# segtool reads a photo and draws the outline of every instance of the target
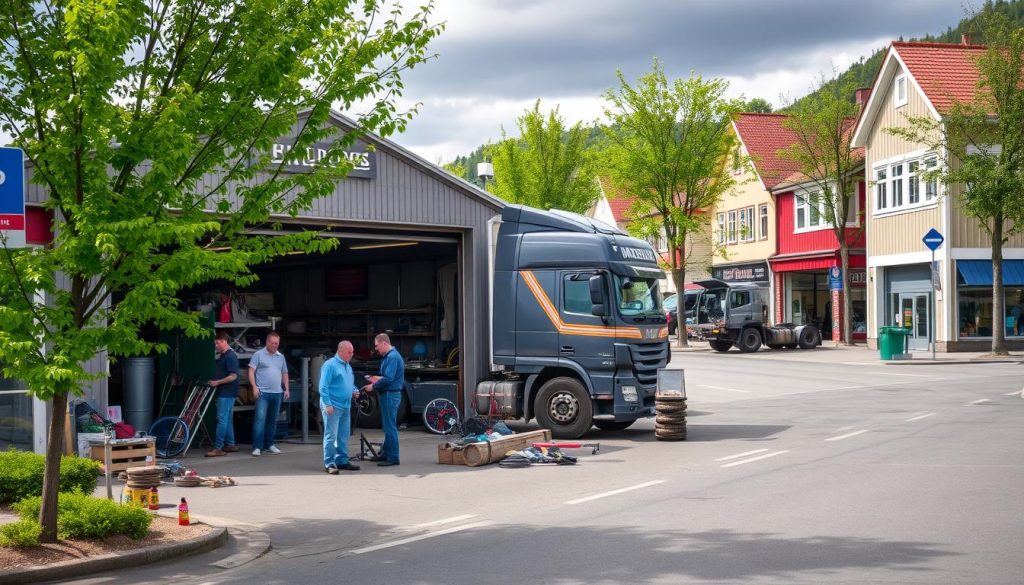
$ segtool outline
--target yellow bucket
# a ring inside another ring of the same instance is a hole
[[[149,491],[143,488],[133,488],[125,486],[122,499],[125,504],[143,507],[147,507],[149,499]]]

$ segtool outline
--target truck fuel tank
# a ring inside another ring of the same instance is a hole
[[[474,398],[474,407],[478,415],[487,416],[519,417],[523,414],[518,407],[521,403],[521,398],[525,382],[520,380],[506,380],[502,381],[484,381],[479,383]]]

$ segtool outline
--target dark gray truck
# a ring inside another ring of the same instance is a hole
[[[706,339],[714,351],[725,352],[735,345],[742,352],[756,352],[763,344],[772,349],[790,348],[813,349],[821,344],[821,332],[812,325],[795,325],[788,322],[773,326],[768,324],[769,302],[760,286],[749,283],[730,283],[715,279],[694,281],[704,289],[699,291],[695,306],[695,329],[697,337]]]
[[[534,417],[557,438],[579,438],[594,425],[603,430],[623,430],[640,418],[654,416],[657,373],[670,359],[667,325],[658,282],[664,275],[652,246],[613,227],[577,214],[512,205],[503,210],[495,251],[493,278],[492,361],[496,369],[490,380],[479,383],[474,404],[479,414],[495,413],[528,420]]]

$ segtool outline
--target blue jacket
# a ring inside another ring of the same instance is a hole
[[[331,406],[338,408],[350,408],[352,395],[357,390],[354,383],[354,374],[350,365],[335,355],[324,363],[321,372],[319,387],[321,407]]]
[[[372,386],[377,392],[384,393],[398,391],[402,390],[404,386],[404,360],[396,349],[392,348],[384,357],[380,365],[380,379]]]

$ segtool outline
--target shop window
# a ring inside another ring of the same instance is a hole
[[[32,398],[26,392],[25,384],[18,381],[6,378],[0,373],[0,450],[6,450],[12,447],[21,450],[31,450],[33,446],[33,425]]]
[[[959,287],[958,292],[958,308],[959,334],[961,338],[987,338],[993,336],[993,327],[1002,326],[1006,337],[1019,337],[1024,335],[1024,289],[1012,288],[1004,288],[1004,315],[997,319],[993,314],[992,289],[977,287]]]

